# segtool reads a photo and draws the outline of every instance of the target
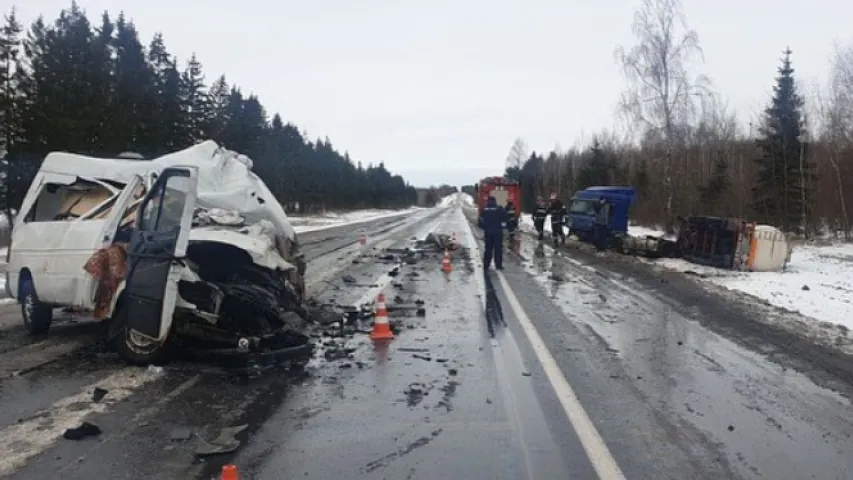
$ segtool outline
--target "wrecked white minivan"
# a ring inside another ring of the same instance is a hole
[[[289,219],[264,183],[251,170],[252,160],[207,141],[190,148],[152,160],[104,159],[64,153],[50,153],[45,159],[24,200],[13,227],[8,262],[9,293],[20,301],[25,327],[33,334],[47,334],[57,307],[91,310],[95,318],[109,321],[109,339],[123,358],[136,365],[164,361],[171,347],[198,347],[199,342],[209,349],[224,352],[275,352],[306,348],[309,338],[302,333],[305,262]]]

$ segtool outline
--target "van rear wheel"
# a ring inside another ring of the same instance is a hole
[[[28,273],[25,273],[21,280],[20,290],[19,296],[21,303],[22,316],[25,327],[31,335],[43,335],[48,332],[52,321],[53,311],[51,307],[40,302],[37,295],[34,284]]]

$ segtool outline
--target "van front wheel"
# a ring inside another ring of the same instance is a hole
[[[21,302],[22,317],[25,327],[31,335],[43,335],[47,333],[52,322],[52,316],[53,312],[51,307],[40,302],[37,295],[33,281],[29,275],[25,274],[21,281],[19,297]]]
[[[168,336],[166,341],[161,343],[150,339],[133,331],[127,325],[127,312],[124,306],[124,299],[120,297],[114,312],[113,322],[120,322],[115,326],[119,329],[111,340],[113,347],[119,355],[129,363],[138,366],[153,365],[159,365],[167,361],[169,353],[170,340]]]
[[[159,365],[165,363],[168,358],[168,348],[170,343],[168,339],[162,343],[155,341],[149,339],[124,326],[119,335],[115,338],[114,343],[117,353],[129,363],[137,366],[154,365]]]

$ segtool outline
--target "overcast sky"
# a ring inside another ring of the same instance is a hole
[[[95,24],[101,11],[124,12],[135,21],[146,45],[155,31],[163,31],[169,50],[183,61],[196,51],[210,80],[222,73],[248,91],[258,94],[268,110],[301,127],[313,138],[328,136],[335,147],[366,163],[382,161],[415,185],[472,183],[485,175],[500,174],[514,138],[523,137],[531,150],[548,151],[558,145],[567,147],[599,130],[616,126],[615,103],[624,84],[612,51],[619,45],[632,46],[631,20],[640,0],[466,0],[417,2],[410,0],[144,0],[77,0]],[[717,90],[745,120],[761,110],[769,95],[782,49],[790,44],[799,81],[809,84],[823,82],[835,44],[853,43],[853,2],[838,0],[684,0],[689,23],[698,33],[707,61],[699,68],[710,76]],[[19,15],[26,24],[42,13],[51,21],[71,0],[17,0]]]

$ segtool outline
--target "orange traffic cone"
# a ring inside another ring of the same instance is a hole
[[[377,298],[375,309],[375,316],[371,338],[373,340],[389,340],[394,338],[393,333],[390,328],[387,311],[385,303],[385,295],[380,293]]]
[[[446,249],[441,264],[441,268],[444,273],[450,273],[452,270],[452,266],[450,258],[449,253]]]
[[[239,476],[237,468],[235,465],[223,465],[221,475],[221,480],[239,480]]]
[[[358,245],[363,247],[366,243],[367,239],[365,234],[361,234],[358,239]]]

